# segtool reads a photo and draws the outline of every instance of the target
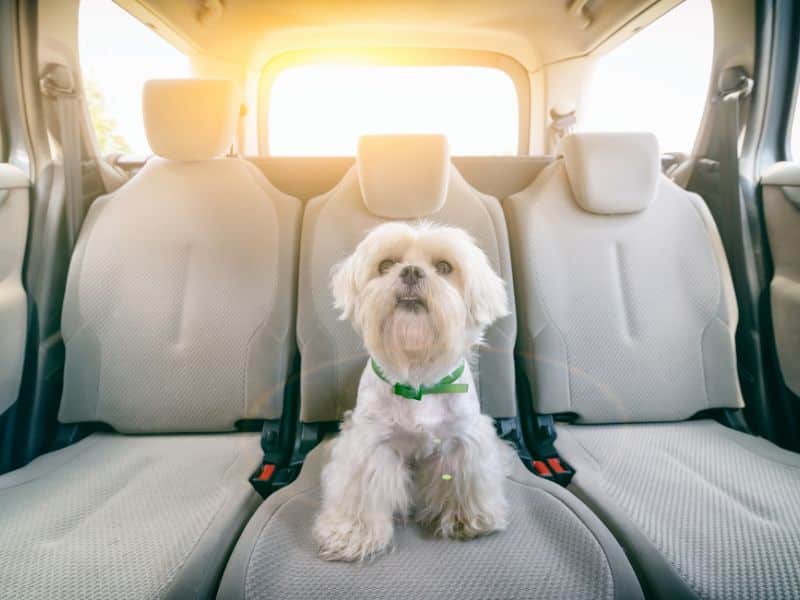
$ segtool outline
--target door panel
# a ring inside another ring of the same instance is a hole
[[[762,177],[762,198],[769,243],[774,266],[774,272],[770,287],[770,294],[774,333],[780,368],[787,387],[796,395],[800,395],[800,164],[783,162],[771,166]]]
[[[17,400],[21,380],[27,331],[27,299],[21,277],[29,220],[29,180],[19,169],[7,164],[0,164],[0,416]]]

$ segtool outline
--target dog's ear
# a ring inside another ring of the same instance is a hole
[[[468,311],[468,316],[474,325],[483,330],[500,318],[510,314],[508,303],[508,295],[504,281],[496,274],[484,252],[474,246],[474,253],[469,265],[469,276],[465,284],[465,299]]]
[[[358,292],[356,280],[356,276],[355,253],[344,260],[337,264],[332,269],[331,289],[334,300],[334,306],[340,313],[340,320],[344,320],[351,319],[354,313]]]

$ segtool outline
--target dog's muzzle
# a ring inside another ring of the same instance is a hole
[[[402,288],[398,294],[397,299],[397,307],[413,313],[427,311],[427,305],[421,296],[420,291],[420,287],[426,276],[424,270],[419,267],[412,265],[407,265],[400,271],[399,278],[402,284]]]

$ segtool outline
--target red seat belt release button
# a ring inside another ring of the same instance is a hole
[[[545,462],[540,460],[533,460],[532,465],[537,474],[538,475],[544,477],[552,477],[552,473]]]
[[[562,474],[567,473],[567,470],[562,466],[559,457],[547,458],[547,464],[554,473],[558,474]]]
[[[256,479],[260,481],[267,481],[271,478],[274,473],[276,466],[275,464],[264,464],[261,470]]]

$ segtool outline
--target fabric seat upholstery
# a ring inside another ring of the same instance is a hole
[[[742,406],[736,371],[734,335],[738,315],[728,267],[716,227],[703,201],[660,175],[657,142],[650,134],[576,134],[563,139],[562,158],[544,170],[528,189],[505,200],[504,206],[509,221],[520,315],[520,356],[535,411],[572,422],[557,424],[556,449],[577,471],[570,488],[600,515],[626,547],[648,596],[656,598],[793,598],[798,594],[796,573],[800,571],[800,523],[793,508],[800,497],[800,458],[764,440],[725,427],[708,419],[685,421],[707,409],[736,409]]]
[[[467,542],[437,539],[410,523],[397,528],[394,552],[364,564],[328,563],[319,558],[309,530],[320,505],[320,471],[326,461],[327,443],[310,452],[296,481],[268,498],[249,522],[229,562],[220,587],[219,598],[451,598],[518,598],[540,595],[555,598],[638,598],[642,592],[620,547],[596,517],[563,489],[529,474],[520,463],[506,483],[511,507],[511,524],[506,532]],[[385,136],[361,144],[357,164],[330,193],[309,201],[304,217],[299,290],[298,338],[303,364],[300,419],[305,424],[336,420],[354,403],[357,382],[367,356],[349,324],[338,320],[328,288],[330,268],[351,252],[367,230],[387,220],[379,214],[411,220],[422,219],[462,227],[472,234],[510,290],[512,286],[505,227],[497,200],[474,191],[440,153],[447,150],[440,136],[401,137]],[[516,331],[513,314],[492,327],[477,360],[483,411],[496,417],[515,416],[512,345]],[[428,196],[426,182],[438,189],[431,165],[438,164],[449,172],[445,203],[427,202],[427,198],[442,198],[436,190]],[[425,168],[418,168],[413,157],[425,157]],[[414,189],[416,193],[409,200],[404,192]]]
[[[1,598],[113,598],[208,597],[216,588],[221,565],[245,523],[260,501],[247,480],[262,459],[258,436],[236,433],[224,435],[197,435],[145,437],[98,433],[62,450],[42,456],[25,467],[0,478],[0,574],[2,578]]]
[[[777,447],[763,439],[735,431],[708,419],[679,423],[592,426],[560,425],[557,447],[579,473],[576,484],[581,494],[616,531],[622,531],[634,554],[657,566],[653,585],[668,596],[670,590],[691,590],[691,596],[703,598],[800,598],[800,580],[797,576],[800,545],[800,456]]]
[[[61,325],[67,354],[59,418],[62,423],[102,422],[114,428],[112,433],[96,433],[0,478],[0,598],[179,598],[212,596],[233,541],[260,500],[248,481],[263,459],[259,433],[236,433],[238,420],[280,418],[284,384],[294,352],[294,295],[300,203],[276,190],[254,166],[239,158],[222,158],[232,140],[239,104],[232,82],[211,80],[167,80],[147,82],[144,93],[145,123],[151,145],[158,154],[125,185],[91,205],[70,265]]]
[[[464,542],[435,538],[412,522],[397,530],[394,551],[364,564],[326,562],[318,558],[309,523],[320,507],[320,472],[328,457],[328,443],[321,444],[308,455],[299,479],[267,500],[244,533],[225,575],[219,598],[287,598],[324,599],[377,598],[485,598],[522,599],[531,597],[580,599],[611,598],[637,598],[641,593],[619,545],[606,532],[598,534],[596,517],[563,489],[533,477],[519,462],[505,484],[512,511],[507,532]]]

